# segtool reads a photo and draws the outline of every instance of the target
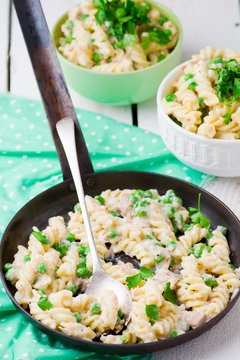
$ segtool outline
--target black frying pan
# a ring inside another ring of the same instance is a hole
[[[237,268],[240,264],[240,223],[233,213],[220,201],[206,191],[188,183],[174,178],[151,173],[127,171],[94,173],[90,159],[77,119],[71,100],[69,96],[44,17],[40,4],[38,0],[14,0],[16,9],[31,59],[33,65],[59,158],[64,178],[63,182],[45,191],[30,201],[17,213],[8,226],[3,236],[0,248],[1,277],[7,292],[15,306],[34,324],[50,335],[70,346],[80,348],[84,350],[106,353],[113,353],[123,355],[153,352],[183,344],[207,331],[226,315],[239,298],[240,292],[236,296],[220,314],[205,324],[197,328],[177,337],[146,344],[134,344],[114,345],[92,342],[69,336],[49,328],[38,321],[19,305],[14,298],[15,288],[5,280],[3,273],[3,265],[8,262],[12,262],[19,244],[26,246],[34,224],[41,229],[47,226],[48,219],[53,216],[61,215],[67,220],[69,211],[78,202],[69,168],[59,139],[55,127],[57,121],[64,117],[70,117],[74,119],[77,136],[77,147],[79,162],[83,179],[85,193],[93,196],[106,189],[140,188],[145,190],[151,188],[155,188],[162,194],[169,189],[174,189],[177,195],[182,197],[185,206],[196,206],[198,195],[201,191],[201,209],[206,216],[211,219],[212,228],[222,224],[229,229],[228,237],[231,253],[231,261]]]

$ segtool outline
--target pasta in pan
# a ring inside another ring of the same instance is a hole
[[[192,60],[182,67],[183,73],[172,86],[172,93],[167,95],[162,101],[163,106],[167,114],[179,125],[189,131],[208,138],[212,138],[232,140],[240,138],[240,54],[232,50],[215,49],[210,47],[201,50],[199,55],[192,55]]]
[[[183,207],[181,198],[177,197],[173,190],[169,190],[163,195],[159,195],[158,190],[106,190],[96,197],[85,196],[94,237],[104,270],[111,276],[129,288],[132,299],[132,310],[128,324],[124,325],[124,315],[119,307],[116,294],[109,289],[96,298],[85,293],[92,276],[92,263],[81,211],[78,203],[70,214],[68,224],[59,216],[49,219],[49,226],[41,231],[34,226],[27,247],[19,245],[12,264],[5,264],[6,277],[16,288],[15,299],[19,304],[28,309],[35,318],[51,328],[72,336],[90,340],[97,340],[110,344],[151,342],[179,335],[208,321],[224,309],[231,298],[239,290],[240,284],[239,274],[230,262],[230,253],[226,237],[227,228],[220,226],[213,230],[209,221],[200,211],[200,196],[198,209]],[[122,253],[136,259],[139,264],[138,269],[129,262],[120,261]]]
[[[80,4],[69,10],[67,20],[62,26],[62,35],[59,39],[59,50],[63,56],[73,63],[82,67],[98,72],[119,73],[142,69],[163,60],[174,48],[178,39],[178,31],[176,27],[167,17],[162,15],[157,8],[155,8],[149,3],[142,0],[114,0],[112,1],[82,0]]]

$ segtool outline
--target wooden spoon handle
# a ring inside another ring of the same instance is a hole
[[[76,143],[78,159],[82,175],[86,174],[93,173],[93,169],[91,161],[78,121],[62,72],[56,53],[39,0],[13,0],[32,64],[47,116],[61,166],[64,180],[73,178],[60,140],[56,130],[56,124],[61,118],[69,117],[74,120],[76,136]]]

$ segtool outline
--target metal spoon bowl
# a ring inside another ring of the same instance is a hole
[[[118,301],[118,306],[123,312],[126,322],[129,321],[130,314],[132,307],[132,301],[129,290],[122,284],[108,275],[104,270],[100,262],[93,235],[86,205],[80,171],[78,163],[75,141],[74,121],[70,118],[64,118],[56,123],[57,131],[64,149],[72,175],[81,208],[86,231],[91,253],[93,266],[93,275],[90,283],[86,291],[87,294],[97,298],[106,290],[112,290],[116,294]]]

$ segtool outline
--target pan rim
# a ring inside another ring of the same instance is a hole
[[[230,311],[240,297],[240,290],[233,299],[230,299],[226,307],[217,315],[202,325],[183,334],[173,338],[169,338],[148,343],[138,344],[109,344],[91,341],[64,334],[45,325],[33,317],[30,313],[17,303],[8,287],[8,283],[4,275],[2,267],[1,266],[0,273],[1,279],[8,295],[16,308],[33,322],[35,326],[46,332],[51,336],[55,338],[60,338],[59,340],[65,343],[69,340],[76,347],[84,346],[84,350],[91,350],[90,348],[94,346],[94,352],[124,355],[127,349],[128,354],[132,354],[149,353],[173,348],[178,345],[183,344],[197,337],[211,329],[215,325]],[[170,176],[151,172],[141,171],[121,170],[119,171],[102,171],[84,175],[84,184],[86,184],[87,179],[93,176],[104,176],[106,173],[110,175],[123,174],[121,175],[128,174],[136,175],[145,174],[164,179],[172,179],[178,182],[183,183],[191,187],[196,191],[201,191],[212,198],[223,206],[227,210],[238,224],[240,228],[240,221],[230,208],[214,195],[202,188],[186,181]],[[2,259],[2,251],[6,236],[12,223],[21,211],[31,203],[35,201],[45,193],[62,186],[70,186],[73,182],[72,178],[59,183],[39,194],[25,204],[12,218],[4,231],[0,245],[0,259]]]

